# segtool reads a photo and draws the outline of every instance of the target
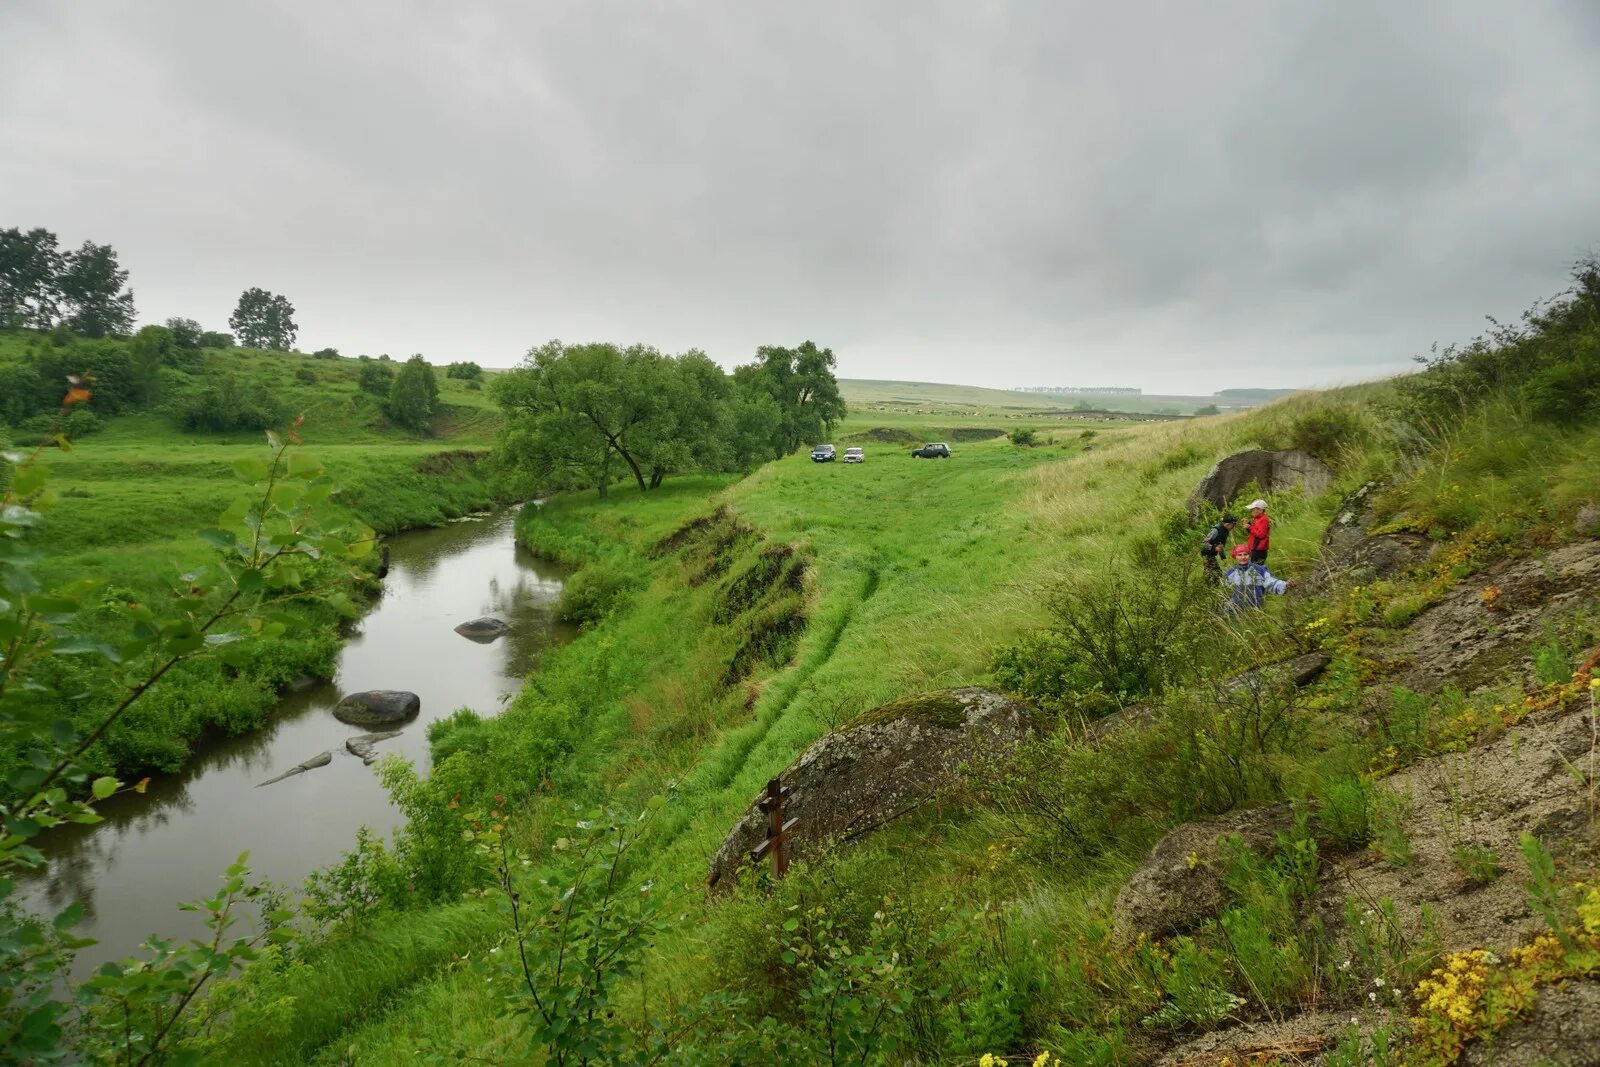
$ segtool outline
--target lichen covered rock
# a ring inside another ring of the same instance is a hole
[[[784,815],[799,820],[791,836],[790,855],[795,859],[818,855],[834,845],[854,840],[949,792],[959,766],[977,756],[990,760],[1015,747],[1031,731],[1033,710],[988,689],[969,687],[920,695],[878,707],[811,745],[779,778],[791,791]],[[733,873],[765,837],[769,817],[757,807],[757,797],[732,829],[710,863],[709,882],[714,891],[731,885]]]
[[[1281,491],[1297,486],[1302,487],[1308,496],[1314,496],[1328,489],[1333,483],[1333,472],[1321,461],[1309,453],[1293,449],[1279,451],[1256,449],[1235,453],[1219,461],[1195,488],[1190,498],[1190,510],[1198,510],[1201,503],[1208,502],[1218,509],[1228,507],[1247,487],[1254,485],[1262,493]]]

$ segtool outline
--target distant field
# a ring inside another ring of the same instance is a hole
[[[1153,394],[1064,396],[960,385],[859,379],[840,379],[841,393],[853,410],[884,410],[932,413],[961,409],[974,413],[985,410],[1018,412],[1065,413],[1087,406],[1092,409],[1118,412],[1175,415],[1188,415],[1207,405],[1217,404],[1226,409],[1256,406],[1252,403],[1229,403],[1214,396],[1164,395]]]

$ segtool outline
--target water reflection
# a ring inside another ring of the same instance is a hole
[[[552,615],[564,571],[513,545],[508,512],[483,520],[397,536],[390,541],[391,567],[382,597],[347,640],[333,683],[320,683],[283,697],[277,719],[255,734],[208,743],[183,774],[154,779],[145,795],[117,795],[98,807],[106,821],[96,826],[66,826],[46,836],[50,867],[23,879],[20,897],[32,911],[52,915],[76,900],[86,915],[78,931],[102,943],[79,954],[79,971],[130,953],[149,935],[187,936],[196,925],[175,903],[213,891],[222,870],[247,848],[256,877],[297,884],[313,869],[338,860],[362,824],[386,833],[399,821],[370,768],[345,750],[344,740],[368,730],[334,720],[330,710],[344,692],[375,688],[407,689],[419,693],[423,710],[395,739],[379,743],[378,753],[396,752],[427,766],[426,724],[464,706],[492,716],[550,648],[571,635]],[[489,644],[476,644],[452,632],[455,625],[489,613],[511,622],[511,633]],[[260,783],[325,750],[333,755],[330,764],[258,789]]]

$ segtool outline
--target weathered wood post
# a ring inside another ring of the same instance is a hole
[[[790,831],[797,825],[797,818],[784,819],[783,808],[784,802],[790,794],[790,789],[782,785],[777,777],[768,781],[765,794],[758,803],[759,809],[769,817],[765,840],[750,852],[752,860],[757,862],[770,855],[773,877],[780,878],[785,874],[788,864],[788,844]]]

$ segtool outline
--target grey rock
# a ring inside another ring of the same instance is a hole
[[[1223,840],[1236,836],[1253,849],[1265,852],[1273,847],[1277,832],[1292,825],[1292,812],[1287,804],[1232,813],[1220,818],[1184,824],[1173,829],[1155,845],[1118,894],[1113,907],[1113,941],[1122,948],[1133,945],[1142,932],[1154,939],[1190,932],[1218,913],[1225,902]]]
[[[790,858],[799,860],[856,839],[948,793],[959,779],[959,768],[969,760],[1002,758],[1030,733],[1034,717],[1033,710],[985,688],[967,687],[916,696],[881,706],[860,716],[854,723],[820,738],[778,777],[792,791],[783,814],[799,820],[791,835]],[[757,796],[732,829],[710,863],[708,883],[714,891],[731,886],[735,872],[765,836],[769,817],[759,809]]]
[[[290,777],[304,773],[309,770],[326,766],[332,759],[331,752],[325,751],[306,760],[287,771],[271,779],[258,783],[257,788],[270,785]]]
[[[507,622],[494,616],[485,616],[460,624],[454,628],[456,633],[475,641],[488,643],[510,632],[511,628]]]
[[[1333,484],[1333,472],[1321,461],[1307,452],[1292,449],[1280,451],[1256,449],[1233,454],[1219,461],[1194,489],[1189,500],[1190,512],[1197,512],[1201,504],[1208,502],[1219,509],[1229,506],[1248,487],[1254,485],[1262,494],[1286,490],[1297,485],[1303,488],[1308,496],[1316,496]]]
[[[1600,1067],[1600,981],[1573,980],[1558,986],[1542,988],[1533,1010],[1525,1020],[1513,1023],[1490,1040],[1475,1042],[1465,1050],[1460,1061],[1466,1067]]]
[[[400,736],[401,731],[387,731],[385,732],[361,734],[347,739],[345,745],[350,753],[362,759],[365,765],[370,765],[377,757],[375,746],[379,742]]]
[[[1592,503],[1586,503],[1579,508],[1574,519],[1574,531],[1582,536],[1593,537],[1600,536],[1600,508]]]
[[[357,725],[384,726],[403,722],[415,716],[420,711],[420,698],[413,692],[387,690],[374,690],[350,694],[341,699],[333,710],[334,716],[344,722]]]

